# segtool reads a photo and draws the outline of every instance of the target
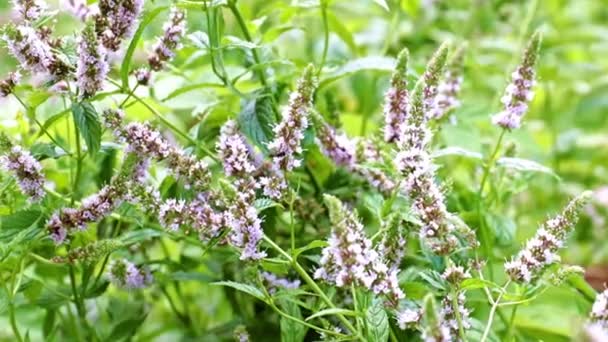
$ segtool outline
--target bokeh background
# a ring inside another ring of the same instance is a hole
[[[449,207],[466,219],[474,214],[472,201],[479,181],[480,162],[462,150],[487,154],[499,135],[499,130],[490,123],[490,116],[500,109],[499,99],[518,60],[525,41],[534,30],[542,31],[544,37],[538,67],[538,81],[533,102],[522,129],[507,134],[506,142],[512,155],[533,161],[548,168],[537,172],[510,173],[506,170],[496,179],[509,179],[491,186],[498,195],[485,217],[496,232],[501,257],[507,258],[517,250],[516,246],[534,233],[540,222],[563,206],[569,198],[585,189],[595,190],[595,201],[586,210],[574,236],[562,255],[565,263],[586,266],[586,278],[598,289],[603,289],[608,277],[608,119],[608,0],[588,0],[491,1],[487,0],[385,0],[332,0],[323,14],[318,0],[241,0],[238,5],[277,87],[286,87],[301,67],[309,63],[320,64],[323,54],[326,16],[329,45],[316,106],[326,113],[337,113],[336,120],[350,136],[378,134],[382,120],[382,100],[394,62],[393,57],[405,46],[412,55],[411,81],[420,74],[433,51],[444,41],[451,41],[454,45],[467,44],[461,105],[438,131],[437,147],[459,147],[462,151],[441,158],[440,176],[449,182]],[[212,70],[212,57],[209,52],[208,19],[204,11],[190,10],[189,15],[189,38],[173,63],[172,72],[159,75],[150,91],[139,89],[140,93],[177,124],[208,141],[214,141],[219,126],[227,116],[234,116],[242,106],[241,99],[225,87],[218,87],[219,80]],[[576,299],[577,293],[570,290],[554,289],[539,297],[541,309],[527,310],[523,306],[518,316],[518,328],[552,340],[566,339],[572,334],[571,323],[582,316],[573,306],[589,307]],[[260,87],[255,77],[237,78],[252,65],[251,43],[245,42],[234,17],[227,9],[220,9],[218,28],[224,34],[219,44],[226,71],[240,92],[248,92]],[[204,308],[197,318],[202,330],[215,337],[229,334],[233,313],[221,291],[211,286],[198,284],[190,293],[193,302]],[[0,99],[0,126],[30,143],[35,138],[27,133],[34,131],[14,98]],[[152,311],[139,340],[145,341],[176,332],[158,331],[151,322],[162,322],[165,311]],[[134,64],[145,63],[145,52],[161,29],[162,15],[146,31]],[[77,33],[83,25],[68,14],[61,13],[53,24],[59,34]],[[38,106],[36,116],[43,122],[62,110],[62,101],[52,97]],[[91,192],[103,179],[103,163],[90,163],[89,167],[99,171],[87,174]],[[0,49],[0,76],[16,68],[3,45]],[[67,185],[66,168],[59,167],[49,175],[59,189]],[[10,0],[0,0],[0,26],[11,20]],[[34,312],[20,316],[23,324],[38,327],[42,317]],[[130,118],[151,119],[146,110],[136,105],[129,108]],[[45,93],[49,86],[34,79],[35,89]],[[167,3],[162,1],[147,1],[148,10]],[[0,340],[5,330],[5,317],[0,317]],[[116,297],[116,316],[122,310],[120,297]],[[53,0],[50,4],[58,9],[65,5]],[[185,91],[177,91],[185,85],[197,85]],[[54,129],[60,131],[63,126],[59,121]],[[327,165],[318,165],[320,174]],[[207,271],[220,266],[209,264]]]

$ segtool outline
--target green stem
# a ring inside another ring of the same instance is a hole
[[[518,307],[518,305],[515,305],[512,310],[511,315],[509,322],[509,324],[506,335],[505,341],[509,342],[511,340],[513,335],[514,325]]]
[[[82,149],[81,151],[80,133],[78,127],[74,120],[75,137],[76,147],[76,172],[74,180],[72,186],[72,198],[71,203],[73,203],[78,192],[81,174],[82,168],[82,155],[81,157]]]
[[[461,340],[466,342],[467,340],[464,330],[461,314],[459,309],[458,296],[458,291],[454,291],[452,297],[452,308],[454,311],[456,317],[458,328],[459,335]]]
[[[329,42],[329,26],[327,16],[327,9],[328,5],[327,1],[321,1],[320,9],[321,11],[323,23],[324,33],[324,42],[322,55],[320,63],[317,72],[317,77],[321,73],[324,66],[326,62],[328,50]]]
[[[242,16],[236,4],[237,0],[228,0],[228,6],[235,18],[245,38],[249,42],[254,43],[250,33]],[[261,60],[258,53],[258,48],[256,47],[251,49],[253,58],[256,64],[261,64]],[[261,83],[266,87],[268,86],[265,73],[263,69],[259,69],[258,73]]]
[[[499,137],[492,153],[489,159],[485,164],[480,187],[477,193],[477,216],[479,220],[481,237],[485,255],[488,260],[488,268],[490,281],[493,281],[494,275],[492,264],[492,244],[489,229],[485,223],[485,219],[482,215],[483,211],[483,193],[490,173],[500,149],[506,130],[503,129]]]
[[[264,241],[290,262],[295,270],[313,290],[315,292],[316,292],[326,305],[330,308],[337,308],[330,299],[329,299],[325,293],[308,274],[297,261],[293,258],[285,251],[267,236],[265,234],[263,237]],[[350,321],[340,314],[336,314],[337,317],[351,333],[356,334],[357,338],[364,340],[357,331]]]
[[[503,287],[503,291],[501,292],[493,303],[488,319],[488,321],[481,339],[480,342],[485,342],[488,337],[491,327],[493,322],[494,316],[497,310],[501,299],[505,292],[504,290],[506,289],[510,282],[511,281],[507,281],[507,282]]]
[[[139,85],[139,83],[137,83],[133,89],[128,93],[127,97],[123,100],[119,106],[119,108],[123,108],[123,107],[126,103],[132,96],[137,89]]]
[[[359,313],[358,302],[355,285],[353,282],[351,285],[351,294],[353,302],[354,311],[358,313]],[[362,330],[362,328],[361,323],[359,317],[355,317],[356,326],[358,335],[359,334],[361,334]]]

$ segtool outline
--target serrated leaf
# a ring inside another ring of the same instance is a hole
[[[218,282],[215,282],[211,285],[225,286],[233,288],[237,290],[248,294],[262,301],[265,301],[265,297],[261,290],[256,287],[252,285],[246,284],[230,281],[222,281]]]
[[[281,342],[299,342],[303,341],[308,329],[307,327],[299,323],[281,316],[280,324],[281,334]],[[297,318],[302,319],[302,315],[299,306],[295,303],[291,301],[287,300],[280,300],[280,305],[286,313],[292,316]]]
[[[131,337],[137,332],[137,330],[146,319],[147,315],[142,315],[141,317],[131,318],[122,321],[117,324],[113,327],[112,331],[106,340],[109,341],[116,341]]]
[[[140,23],[128,47],[122,62],[120,71],[122,86],[125,90],[129,88],[129,81],[128,79],[130,71],[130,67],[133,55],[140,39],[145,29],[154,19],[158,15],[169,8],[169,6],[162,6],[144,14]]]
[[[85,141],[89,152],[92,156],[99,151],[101,144],[101,125],[96,111],[92,104],[86,101],[72,104],[72,111],[74,120],[79,130],[80,134]]]
[[[541,173],[549,175],[559,179],[559,176],[550,168],[531,160],[526,159],[506,157],[501,157],[503,158],[498,159],[497,164],[502,167],[522,172],[528,172]]]
[[[263,95],[252,99],[246,99],[242,101],[241,111],[238,116],[238,121],[241,131],[258,147],[264,152],[268,152],[267,143],[271,141],[273,137],[273,127],[277,124],[276,115],[273,109],[271,97]]]
[[[329,308],[317,312],[310,316],[306,318],[306,321],[312,320],[312,319],[325,316],[332,315],[358,316],[359,315],[356,311],[340,308]]]
[[[324,77],[322,79],[319,84],[319,89],[335,81],[361,71],[367,71],[369,70],[385,72],[389,73],[393,71],[396,62],[394,58],[384,57],[365,57],[351,60],[334,71],[329,73]]]
[[[366,311],[366,320],[368,329],[367,332],[368,341],[375,342],[384,342],[388,340],[389,334],[389,326],[388,317],[381,302],[376,300]]]
[[[32,156],[38,160],[43,160],[49,158],[55,159],[66,155],[65,151],[64,151],[54,144],[52,143],[37,143],[32,145],[30,149]]]

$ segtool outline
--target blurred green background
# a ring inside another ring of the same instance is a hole
[[[280,88],[289,85],[302,66],[312,62],[318,66],[322,58],[324,43],[324,14],[327,18],[329,46],[316,106],[326,114],[337,113],[343,128],[350,135],[378,135],[382,121],[382,102],[394,56],[405,46],[412,55],[412,81],[421,73],[428,58],[443,41],[467,45],[461,105],[438,132],[437,149],[448,146],[487,153],[498,137],[499,130],[491,125],[490,116],[500,110],[499,99],[518,60],[524,42],[533,30],[540,30],[544,36],[539,63],[536,95],[522,129],[509,133],[506,139],[514,156],[535,161],[553,170],[555,175],[546,172],[518,173],[501,170],[508,182],[493,184],[506,202],[497,197],[486,217],[499,235],[496,242],[503,247],[499,255],[505,258],[517,251],[517,244],[533,234],[540,222],[563,206],[570,197],[585,189],[596,190],[596,203],[590,205],[563,255],[565,263],[593,266],[593,282],[599,286],[608,280],[608,233],[605,222],[608,217],[608,173],[608,57],[608,0],[558,0],[518,1],[461,0],[377,1],[369,0],[329,1],[325,14],[317,0],[242,0],[237,3],[263,60],[271,69],[270,79]],[[170,72],[159,74],[150,91],[140,89],[140,95],[150,99],[158,109],[183,128],[190,129],[202,139],[213,142],[219,126],[227,116],[235,116],[241,106],[240,98],[224,87],[216,87],[220,80],[212,73],[206,15],[203,11],[189,10],[189,35]],[[472,199],[479,181],[480,163],[460,155],[439,158],[440,176],[450,183],[449,206],[466,220],[474,210]],[[225,71],[233,78],[247,71],[252,62],[250,48],[230,11],[223,8],[218,25],[223,34],[221,43]],[[209,311],[198,317],[204,331],[228,320],[231,315],[220,290],[207,285],[197,288],[206,296],[195,300],[206,305]],[[27,143],[33,143],[32,131],[17,102],[11,97],[0,100],[0,126],[18,135]],[[559,327],[564,317],[558,306],[552,306],[553,314],[536,318],[538,311],[518,315],[522,325],[532,321],[532,329],[542,329],[542,322]],[[134,64],[142,64],[165,16],[160,15],[148,29]],[[77,33],[83,24],[63,12],[53,24],[59,34]],[[43,122],[62,109],[62,102],[52,98],[38,107],[36,116]],[[0,76],[15,68],[15,62],[3,47],[0,51]],[[254,77],[239,78],[235,85],[240,92],[254,91],[260,84]],[[60,188],[67,185],[67,168],[59,168],[48,175]],[[0,25],[12,20],[9,0],[0,0]],[[146,111],[136,105],[129,108],[128,115],[133,119],[152,118]],[[564,306],[577,305],[572,293],[558,293]],[[96,189],[95,172],[89,172],[89,187],[81,190],[86,194]],[[168,3],[161,1],[146,1],[146,8],[151,9]],[[183,85],[201,85],[184,92],[174,92]],[[154,312],[148,322],[162,319],[163,312]],[[152,340],[155,335],[155,328],[147,325],[145,330]],[[103,164],[90,162],[89,169],[101,168]],[[33,315],[30,319],[34,326],[41,318]],[[58,1],[51,1],[53,8],[60,8]],[[45,85],[37,84],[38,90],[45,91]]]

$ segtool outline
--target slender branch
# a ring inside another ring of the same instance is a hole
[[[485,342],[488,336],[493,322],[494,316],[498,308],[501,299],[505,292],[503,291],[498,296],[494,302],[491,308],[491,310],[489,314],[488,321],[481,339],[480,342]],[[509,285],[510,281],[506,281],[508,282],[503,286],[503,290]]]
[[[293,264],[292,265],[295,270],[304,280],[319,296],[325,303],[328,307],[333,308],[337,308],[330,299],[329,299],[325,293],[308,274],[297,261],[293,258],[285,251],[267,236],[265,234],[262,239],[267,243],[280,254]],[[355,334],[359,339],[364,340],[360,335],[350,321],[340,314],[336,314],[337,317],[351,333]]]
[[[251,35],[241,14],[236,4],[237,0],[228,0],[228,6],[235,18],[246,40],[252,43],[254,43]],[[259,69],[258,74],[261,82],[266,88],[268,85],[265,73],[263,69]],[[258,49],[259,48],[255,47],[251,49],[253,58],[256,64],[260,64],[261,60],[258,53]]]
[[[317,72],[317,77],[321,73],[326,61],[328,51],[329,43],[329,28],[327,14],[328,1],[321,1],[320,9],[321,11],[323,23],[324,33],[324,39],[323,50],[321,60]]]

